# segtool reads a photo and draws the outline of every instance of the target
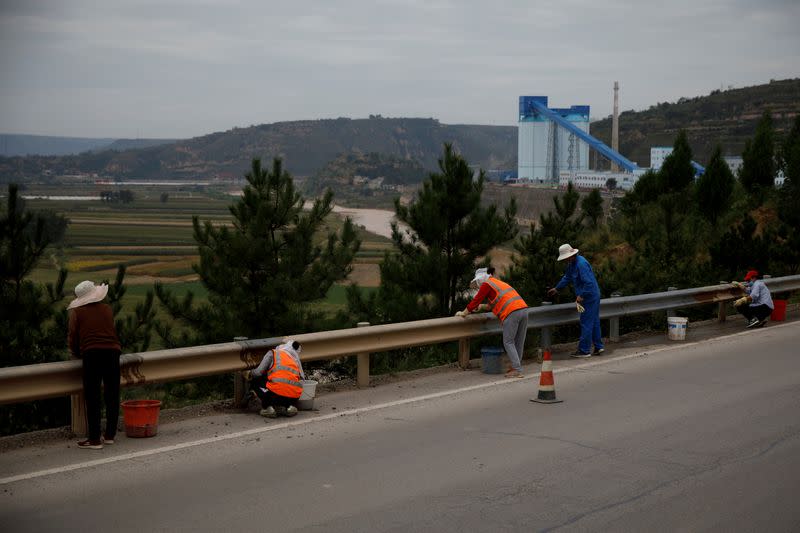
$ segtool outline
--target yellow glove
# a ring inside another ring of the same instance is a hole
[[[745,288],[743,287],[745,286],[741,283],[737,281],[732,281],[731,284],[734,288],[741,289]]]
[[[481,304],[477,307],[476,312],[486,312],[490,311],[490,307],[489,304]]]
[[[578,302],[576,302],[576,308],[578,313],[583,313],[585,310],[585,308]]]
[[[454,316],[459,317],[463,317],[465,316],[463,312],[464,311],[457,311]]]
[[[750,302],[750,298],[749,296],[745,296],[738,299],[734,302],[734,306],[737,307],[744,305]]]

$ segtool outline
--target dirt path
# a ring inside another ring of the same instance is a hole
[[[93,225],[100,225],[104,226],[109,225],[144,226],[158,226],[181,227],[192,227],[192,221],[147,220],[133,218],[113,219],[85,218],[79,218],[72,217],[69,222],[76,224]],[[231,222],[218,221],[211,220],[213,226],[232,226]]]

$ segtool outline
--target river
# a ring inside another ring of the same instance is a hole
[[[334,205],[333,210],[336,213],[346,217],[350,217],[355,224],[359,226],[363,226],[367,231],[384,237],[391,238],[392,233],[391,224],[395,219],[395,215],[393,211],[377,209],[354,208],[344,207]]]

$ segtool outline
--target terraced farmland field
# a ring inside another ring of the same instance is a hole
[[[123,303],[126,312],[132,312],[136,303],[144,300],[146,292],[158,281],[168,284],[179,296],[190,290],[200,299],[206,299],[206,293],[191,266],[198,261],[196,244],[193,238],[192,217],[218,225],[232,224],[232,218],[228,208],[236,199],[222,188],[177,187],[123,186],[134,192],[134,201],[129,204],[112,204],[95,200],[65,200],[27,199],[27,204],[31,209],[55,211],[70,220],[63,248],[52,252],[33,273],[32,278],[43,283],[55,281],[59,265],[66,266],[69,271],[66,286],[68,294],[80,280],[113,281],[118,265],[123,264],[128,268],[125,280],[128,287]],[[385,251],[391,248],[391,240],[358,228],[363,247],[357,255],[349,282],[356,282],[365,287],[376,287],[379,282],[378,265]],[[92,197],[114,186],[82,183],[68,186],[31,186],[22,193],[28,196]],[[343,286],[334,286],[325,302],[320,302],[320,307],[333,313],[344,305]],[[330,230],[337,231],[342,227],[342,217],[332,213],[320,238]],[[165,202],[160,199],[166,193]]]

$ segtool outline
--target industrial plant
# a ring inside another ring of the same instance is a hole
[[[606,188],[612,179],[617,189],[630,190],[647,168],[642,168],[618,152],[619,127],[618,96],[619,84],[614,82],[614,106],[612,120],[612,148],[590,134],[590,105],[573,105],[567,108],[549,108],[547,96],[519,96],[518,151],[518,168],[516,182],[565,187],[570,182],[578,188]],[[589,168],[589,154],[590,148],[611,163],[611,171],[594,170]],[[661,161],[671,152],[671,148],[653,147],[650,160]],[[697,173],[703,173],[703,168],[694,162]]]

